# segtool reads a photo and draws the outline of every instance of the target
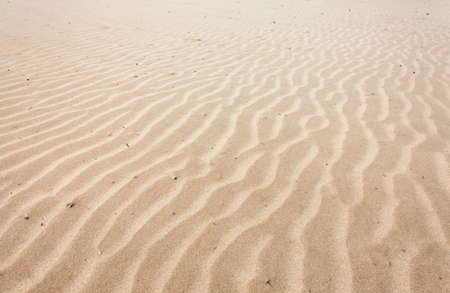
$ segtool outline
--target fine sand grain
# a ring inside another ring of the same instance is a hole
[[[150,0],[58,0],[0,0],[0,292],[350,292],[450,292],[450,0],[335,1],[327,0],[183,0],[158,1]]]

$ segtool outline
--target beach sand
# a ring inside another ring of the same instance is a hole
[[[120,1],[50,1],[0,0],[0,292],[450,292],[450,16],[450,2],[443,0],[355,1],[222,0]]]

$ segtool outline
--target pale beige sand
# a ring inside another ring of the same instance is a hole
[[[56,1],[0,0],[0,292],[450,292],[450,4],[448,0],[318,1],[224,1],[220,0],[124,1]]]

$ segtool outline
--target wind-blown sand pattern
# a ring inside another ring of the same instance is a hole
[[[450,19],[450,2],[442,0],[380,1],[244,1],[195,0],[191,1],[50,1],[0,0],[0,292],[450,292]]]

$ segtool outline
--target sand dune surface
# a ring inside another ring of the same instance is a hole
[[[50,1],[0,0],[0,292],[407,292],[450,292],[450,35],[450,1],[265,0],[75,1]]]

